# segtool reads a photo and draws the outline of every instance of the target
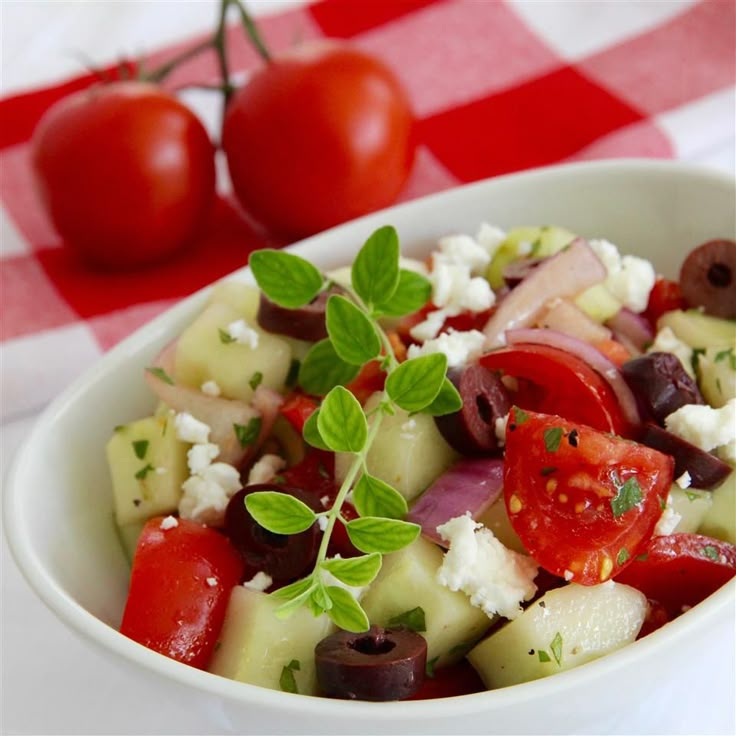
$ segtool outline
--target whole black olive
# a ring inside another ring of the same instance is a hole
[[[499,447],[495,429],[496,420],[505,416],[511,408],[511,399],[501,380],[496,374],[477,364],[471,364],[462,368],[455,368],[448,371],[448,377],[458,390],[463,400],[463,407],[457,412],[435,418],[436,425],[444,438],[454,449],[466,456],[488,455],[498,451]]]
[[[402,700],[414,694],[423,684],[425,673],[427,649],[426,640],[420,635],[404,628],[388,629],[372,626],[367,632],[355,633],[340,631],[327,637],[318,643],[315,649],[316,674],[321,694],[327,697],[376,701]]]
[[[732,469],[729,465],[710,453],[703,450],[656,425],[650,424],[644,427],[639,440],[642,444],[657,450],[674,458],[675,464],[674,477],[678,478],[687,471],[690,476],[692,487],[703,490],[708,490],[717,486],[729,475]]]
[[[257,320],[260,327],[266,331],[310,342],[316,342],[327,337],[325,318],[327,300],[331,295],[344,293],[343,289],[336,284],[330,288],[321,292],[308,304],[298,309],[287,309],[273,302],[261,293]]]
[[[691,307],[702,307],[707,314],[721,318],[732,319],[736,318],[736,242],[731,240],[719,239],[706,242],[691,251],[683,263],[680,272],[680,288],[686,303]]]
[[[245,496],[256,491],[273,491],[287,493],[302,501],[316,511],[323,511],[317,499],[297,488],[274,484],[255,484],[244,487],[229,500],[225,515],[225,533],[245,560],[247,568],[246,577],[250,577],[254,571],[262,571],[271,576],[276,587],[294,581],[310,570],[314,563],[321,538],[321,533],[316,523],[303,532],[291,535],[276,534],[260,526],[249,513],[245,505]]]
[[[663,425],[667,416],[686,404],[705,404],[704,400],[696,383],[685,370],[680,360],[676,355],[666,352],[652,352],[638,357],[626,362],[621,369],[622,375],[636,398],[640,408],[646,416]]]

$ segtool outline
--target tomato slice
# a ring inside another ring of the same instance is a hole
[[[457,315],[447,317],[440,332],[443,333],[452,330],[461,332],[473,330],[482,331],[496,307],[492,308],[479,312],[464,311]],[[407,346],[416,342],[411,336],[410,331],[417,325],[424,321],[429,313],[435,311],[440,308],[430,302],[418,311],[401,318],[396,329],[399,337]]]
[[[179,519],[176,527],[161,529],[162,517],[155,517],[147,522],[142,531],[134,556],[129,593],[120,630],[126,636],[168,657],[201,669],[206,668],[214,649],[223,621],[231,590],[240,582],[243,570],[241,557],[225,536],[215,530],[189,520]]]
[[[673,478],[673,459],[647,447],[557,417],[524,411],[514,407],[507,426],[504,477],[504,496],[511,524],[532,557],[549,572],[571,581],[587,585],[598,584],[617,574],[645,547],[662,512]]]
[[[663,606],[670,618],[674,618],[706,598],[736,575],[736,546],[727,542],[696,534],[678,533],[670,535],[653,537],[641,555],[616,577],[616,581],[630,585],[643,592],[647,597]]]
[[[299,392],[295,392],[288,396],[279,410],[282,415],[300,435],[303,434],[304,425],[309,417],[317,408],[317,402],[311,397]]]
[[[581,359],[561,349],[545,345],[519,343],[512,347],[500,348],[484,355],[479,359],[479,363],[490,370],[523,380],[520,391],[513,398],[514,403],[522,408],[542,413],[558,415],[605,432],[625,435],[629,430],[628,424],[619,407],[618,401],[613,390],[603,377]]]
[[[452,697],[485,691],[486,687],[477,673],[467,660],[462,660],[455,664],[440,668],[435,670],[432,677],[426,677],[422,686],[409,700],[419,700]]]
[[[683,296],[678,282],[658,277],[650,293],[647,306],[645,310],[644,315],[655,329],[658,320],[665,312],[681,309],[685,309],[687,305]]]

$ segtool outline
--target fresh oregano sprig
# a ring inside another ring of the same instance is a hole
[[[403,520],[407,512],[407,502],[395,488],[368,473],[366,458],[385,416],[399,410],[440,415],[458,411],[463,403],[458,392],[447,378],[447,359],[443,353],[431,354],[399,362],[379,319],[386,316],[396,317],[415,312],[428,302],[432,289],[426,277],[400,267],[400,242],[394,227],[386,226],[374,232],[360,250],[351,269],[351,288],[330,296],[326,306],[327,338],[311,346],[300,367],[299,382],[307,393],[324,397],[319,408],[311,415],[302,432],[307,443],[322,449],[354,456],[331,508],[318,513],[288,494],[265,492],[248,494],[244,502],[257,523],[276,534],[294,534],[305,530],[323,516],[325,528],[312,574],[271,594],[282,601],[275,614],[284,618],[305,605],[316,615],[326,614],[342,629],[361,632],[369,628],[368,617],[348,589],[369,585],[381,569],[382,555],[398,550],[416,540],[421,527]],[[251,254],[250,267],[261,290],[274,302],[288,309],[298,309],[334,285],[314,265],[292,253],[266,249]],[[345,388],[367,362],[378,360],[387,377],[377,407],[368,416],[354,395]],[[364,555],[347,559],[326,557],[330,538],[336,524],[344,524],[351,542]],[[350,491],[359,518],[348,521],[341,516],[341,507]]]

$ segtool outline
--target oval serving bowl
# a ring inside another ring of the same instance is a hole
[[[207,298],[207,288],[189,297],[116,346],[47,408],[17,455],[4,492],[4,520],[8,541],[20,569],[37,594],[67,626],[152,687],[152,701],[165,696],[212,713],[235,731],[257,733],[539,733],[589,733],[610,731],[625,712],[640,710],[654,683],[667,688],[672,728],[677,722],[678,708],[688,707],[688,682],[678,674],[695,668],[702,648],[719,649],[733,668],[734,582],[662,629],[612,655],[570,671],[527,684],[458,698],[385,704],[338,701],[281,693],[231,681],[179,664],[132,642],[117,632],[127,593],[128,567],[113,527],[112,502],[104,446],[113,427],[144,415],[155,403],[143,380],[143,369],[164,345],[190,322]],[[474,234],[483,221],[506,227],[528,224],[559,224],[588,237],[603,237],[617,244],[623,253],[634,253],[651,259],[659,273],[675,278],[687,249],[714,237],[734,237],[736,190],[733,179],[725,174],[671,162],[623,160],[552,167],[475,183],[376,213],[305,240],[291,248],[325,270],[349,263],[369,234],[384,223],[396,226],[405,256],[425,254],[440,236],[457,232]],[[230,277],[251,280],[247,268]]]

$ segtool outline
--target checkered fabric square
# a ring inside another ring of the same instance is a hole
[[[692,158],[733,137],[734,117],[736,4],[731,0],[608,1],[532,0],[326,0],[258,19],[269,48],[277,52],[302,38],[341,37],[386,60],[408,89],[418,120],[419,148],[415,166],[401,199],[406,200],[473,180],[559,162],[627,156]],[[39,408],[109,347],[176,300],[245,264],[252,249],[281,244],[248,227],[232,202],[225,176],[207,234],[193,250],[134,276],[92,272],[68,255],[36,199],[29,162],[29,142],[39,117],[59,98],[94,81],[90,74],[0,100],[0,298],[0,359],[3,373],[2,418],[7,419]],[[213,59],[200,56],[178,69],[166,83],[174,87],[218,78]],[[237,26],[229,29],[232,69],[244,74],[261,63]],[[151,53],[146,63],[159,63],[198,39],[186,39]],[[216,117],[214,100],[193,95],[186,98],[206,120]]]

